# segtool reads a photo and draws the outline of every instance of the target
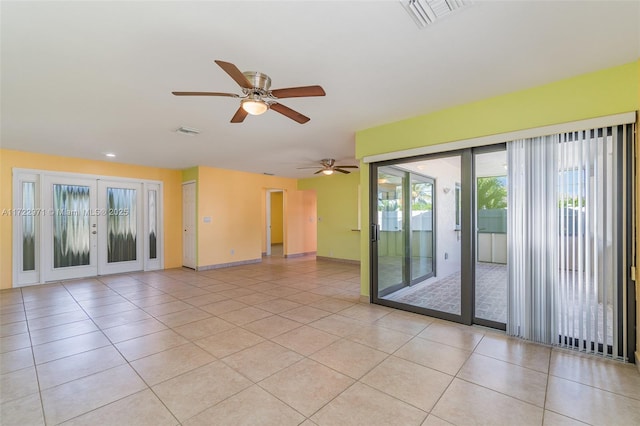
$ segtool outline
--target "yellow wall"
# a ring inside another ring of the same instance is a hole
[[[164,216],[164,239],[165,243],[164,262],[165,268],[177,267],[181,265],[182,258],[181,209],[174,206],[181,206],[181,172],[177,170],[155,168],[131,165],[106,161],[99,161],[31,153],[11,150],[0,149],[0,208],[12,208],[12,168],[19,168],[110,176],[114,176],[137,179],[159,180],[163,182]],[[12,284],[12,218],[8,216],[0,216],[0,288],[10,288]]]
[[[309,178],[298,180],[298,189],[314,189],[317,194],[318,215],[317,230],[317,256],[359,261],[361,257],[360,248],[360,234],[357,230],[358,226],[358,196],[360,181],[360,173],[356,171],[346,175],[336,173],[332,175]]]
[[[272,192],[271,195],[271,244],[282,244],[283,242],[283,192]]]
[[[356,137],[356,155],[358,159],[365,156],[397,151],[442,143],[579,120],[637,110],[640,106],[639,88],[640,82],[639,74],[640,60],[632,63],[595,72],[537,87],[443,110],[426,115],[357,132]],[[369,256],[368,232],[363,232],[361,236],[361,295],[369,296]],[[368,165],[361,165],[361,176],[362,194],[368,194]],[[368,197],[363,196],[361,200],[362,212],[368,211]]]
[[[285,228],[283,234],[285,239],[284,246],[285,254],[305,253],[308,247],[304,244],[300,245],[296,239],[287,240],[287,233],[291,230],[293,236],[300,225],[292,220],[292,213],[287,211],[287,206],[296,208],[298,200],[295,179],[199,166],[197,175],[198,223],[198,267],[200,268],[261,259],[262,252],[266,251],[266,195],[268,189],[280,189],[284,191],[284,201],[285,211],[284,218]],[[211,217],[211,223],[204,223],[204,217]],[[293,203],[288,199],[295,195]]]

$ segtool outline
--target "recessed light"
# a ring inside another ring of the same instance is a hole
[[[112,158],[116,157],[116,154],[112,153],[105,153],[104,155],[107,157]]]

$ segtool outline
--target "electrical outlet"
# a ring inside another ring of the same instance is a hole
[[[444,259],[447,260],[449,256],[447,252],[445,252],[444,255]]]
[[[231,249],[230,252],[231,255],[234,255],[235,254],[235,250],[233,249]]]

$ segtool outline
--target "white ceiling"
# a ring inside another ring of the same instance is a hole
[[[102,160],[106,151],[118,154],[114,161],[178,169],[199,165],[294,177],[312,176],[313,170],[297,170],[329,156],[346,164],[353,161],[355,131],[629,62],[640,59],[640,1],[510,1],[477,1],[472,6],[452,14],[421,31],[398,1],[290,1],[286,2],[150,1],[0,2],[1,46],[1,146],[5,148]],[[274,88],[319,84],[326,90],[327,97],[287,99],[284,104],[312,118],[303,126],[273,111],[238,124],[229,123],[240,101],[232,98],[173,97],[170,91],[202,91],[241,92],[233,80],[214,63],[214,58],[234,63],[243,71],[254,70],[270,75]],[[185,136],[174,132],[180,125],[200,129],[200,136]]]

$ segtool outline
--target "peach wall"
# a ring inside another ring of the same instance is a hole
[[[315,190],[302,190],[298,191],[291,191],[286,194],[285,203],[285,221],[286,225],[284,234],[285,244],[285,255],[289,255],[315,253],[317,249],[317,199]]]
[[[259,259],[266,248],[266,194],[268,189],[280,189],[284,190],[285,204],[289,191],[295,191],[297,183],[294,179],[200,166],[198,176],[198,268]],[[205,217],[211,218],[211,222],[205,222]]]
[[[164,260],[165,268],[180,267],[182,258],[181,209],[181,171],[175,170],[131,165],[107,161],[99,161],[24,152],[20,151],[0,149],[0,209],[12,209],[13,196],[12,191],[12,168],[18,168],[97,175],[163,181],[164,215],[164,239],[165,243]],[[12,288],[12,218],[8,216],[0,216],[0,288]]]

